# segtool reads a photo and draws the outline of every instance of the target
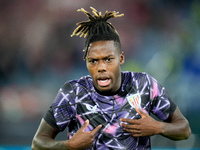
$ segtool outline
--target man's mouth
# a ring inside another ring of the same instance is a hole
[[[98,84],[98,85],[103,86],[108,86],[110,84],[111,80],[107,78],[108,79],[99,79],[97,80]]]

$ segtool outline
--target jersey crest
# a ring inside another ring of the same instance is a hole
[[[135,106],[140,106],[141,102],[141,97],[139,93],[135,93],[137,94],[131,94],[131,95],[126,97],[127,99],[127,100],[132,107],[135,108]]]

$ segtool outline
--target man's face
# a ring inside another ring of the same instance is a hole
[[[114,41],[98,41],[90,44],[90,45],[86,59],[87,68],[91,75],[93,79],[93,83],[95,87],[96,88],[101,92],[115,92],[120,88],[121,84],[121,67],[120,67],[124,62],[124,55],[122,51],[121,55],[118,48],[114,45]]]

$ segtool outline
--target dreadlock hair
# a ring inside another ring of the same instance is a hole
[[[107,21],[108,19],[113,18],[124,16],[124,14],[120,14],[119,16],[119,12],[112,11],[106,11],[104,15],[101,15],[101,12],[99,12],[95,9],[93,7],[89,7],[92,9],[92,13],[95,14],[92,16],[89,12],[82,8],[77,10],[79,13],[80,11],[86,14],[89,19],[88,21],[85,21],[77,23],[78,27],[74,30],[71,36],[71,37],[75,35],[80,37],[84,36],[84,38],[86,37],[84,50],[83,51],[85,52],[83,57],[84,61],[87,55],[90,43],[98,41],[102,41],[113,40],[116,46],[119,46],[120,51],[121,49],[121,44],[120,39],[118,33],[115,28],[111,23]]]

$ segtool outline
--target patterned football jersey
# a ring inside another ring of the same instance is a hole
[[[175,111],[176,106],[170,99],[164,87],[161,86],[154,78],[149,75],[145,73],[122,72],[122,83],[121,87],[119,91],[113,95],[102,95],[96,91],[93,85],[91,76],[85,76],[78,80],[73,80],[65,83],[63,87],[59,91],[51,107],[57,125],[60,131],[63,131],[67,126],[69,133],[69,138],[71,138],[83,124],[88,118],[89,124],[85,131],[90,131],[94,129],[101,124],[102,126],[93,143],[91,149],[101,149],[105,150],[110,149],[120,149],[124,150],[137,149],[151,149],[150,141],[150,137],[140,137],[136,138],[132,136],[121,127],[121,123],[119,119],[122,118],[138,119],[142,117],[135,111],[135,106],[138,105],[148,114],[152,113],[160,119],[165,121]]]

